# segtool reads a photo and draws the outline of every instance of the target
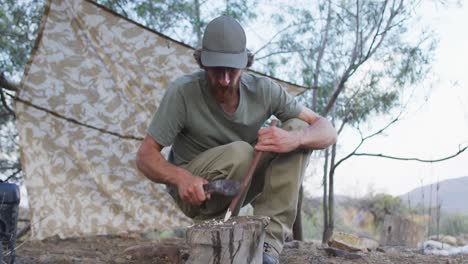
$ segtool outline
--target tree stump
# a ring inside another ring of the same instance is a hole
[[[265,234],[265,229],[269,221],[269,217],[262,217],[242,216],[240,217],[232,217],[226,222],[219,220],[210,220],[195,225],[189,228],[187,232],[187,243],[189,247],[189,258],[187,263],[194,264],[220,264],[224,263],[241,264],[251,264],[262,263],[263,253],[263,245]]]

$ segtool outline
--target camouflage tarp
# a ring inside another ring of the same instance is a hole
[[[191,221],[182,215],[165,192],[163,187],[148,180],[137,171],[135,164],[136,151],[145,133],[146,128],[164,93],[164,88],[173,78],[198,69],[192,57],[193,49],[116,14],[91,1],[83,0],[54,0],[48,2],[34,50],[22,81],[16,107],[22,162],[30,207],[33,239],[41,239],[55,235],[62,237],[107,234],[114,234],[124,231],[140,231],[159,230],[187,224]],[[302,89],[282,83],[293,95]]]

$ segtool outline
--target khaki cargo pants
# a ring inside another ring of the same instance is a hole
[[[297,150],[292,152],[283,154],[271,153],[263,153],[253,177],[247,193],[241,200],[243,205],[251,204],[254,209],[254,215],[270,217],[270,222],[266,229],[265,242],[269,243],[281,252],[286,236],[291,236],[292,228],[296,215],[299,191],[311,151],[305,150]],[[246,175],[255,153],[254,148],[246,142],[238,141],[228,144],[213,148],[202,153],[186,165],[182,166],[193,174],[205,178],[210,181],[218,179],[234,179],[241,182]],[[199,206],[192,206],[181,200],[175,189],[170,189],[170,193],[180,208],[187,216],[196,220],[203,220],[215,218],[223,218],[232,198],[212,194],[211,199]],[[291,119],[281,125],[284,130],[298,130],[306,127],[307,123],[297,119]]]

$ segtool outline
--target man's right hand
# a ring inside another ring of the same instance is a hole
[[[192,205],[198,206],[206,200],[210,198],[204,193],[203,185],[209,182],[204,178],[187,173],[182,178],[177,185],[179,195],[183,201]]]
[[[147,135],[139,148],[136,161],[138,169],[148,178],[154,182],[175,185],[178,189],[179,195],[184,202],[197,206],[206,200],[211,198],[209,194],[205,195],[203,185],[209,183],[206,179],[194,175],[189,171],[171,164],[165,160],[161,153],[163,146],[158,143],[149,135]]]

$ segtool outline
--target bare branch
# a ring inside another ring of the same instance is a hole
[[[430,159],[410,158],[406,158],[393,156],[382,154],[362,153],[354,153],[355,156],[367,156],[385,158],[398,160],[409,161],[415,161],[428,163],[432,163],[439,162],[454,158],[462,153],[467,149],[468,149],[468,146],[458,150],[456,153],[449,156],[437,159]]]
[[[299,52],[306,51],[310,49],[296,49],[294,50],[286,50],[278,51],[270,53],[258,58],[255,58],[256,61],[258,61],[269,57],[275,55],[281,54],[285,54]]]
[[[363,137],[360,131],[361,137],[361,142],[356,146],[354,150],[336,163],[334,167],[335,169],[344,161],[348,159],[352,156],[368,156],[385,158],[398,160],[411,161],[416,161],[421,162],[432,163],[444,161],[455,157],[459,155],[465,151],[468,147],[468,146],[459,149],[459,151],[452,155],[445,157],[437,159],[431,159],[409,158],[399,157],[382,154],[364,153],[357,153],[357,151],[363,144],[367,139],[371,138],[380,134],[384,131],[389,127],[398,121],[402,113],[401,111],[398,116],[385,126],[376,132],[365,137]]]
[[[401,116],[402,112],[400,112],[397,117],[390,122],[382,128],[378,130],[378,131],[374,133],[369,135],[370,136],[363,137],[361,132],[360,131],[361,136],[361,140],[359,144],[355,147],[355,149],[343,158],[338,161],[335,165],[334,167],[336,168],[337,167],[344,161],[348,159],[352,156],[356,154],[357,150],[361,147],[366,140],[375,136],[382,133],[385,130],[398,121],[400,116]]]
[[[397,7],[395,7],[395,1],[393,1],[392,8],[390,11],[390,16],[387,21],[385,28],[379,34],[379,31],[380,25],[379,26],[375,34],[372,42],[365,57],[361,59],[360,63],[358,64],[361,64],[370,58],[375,52],[382,43],[388,31],[389,32],[393,27],[392,22],[396,16],[403,7],[403,0],[400,0],[400,1]],[[386,7],[388,1],[385,1],[385,3],[382,9],[381,17],[381,21],[379,23],[383,21],[384,14]],[[379,37],[379,39],[377,42],[377,37]],[[402,22],[397,22],[400,23]]]
[[[375,27],[371,28],[370,33],[375,31],[375,33],[373,36],[373,38],[370,45],[369,44],[369,49],[365,57],[367,59],[363,59],[363,60],[367,60],[370,56],[373,53],[369,52],[373,49],[374,44],[377,40],[377,36],[378,37],[381,36],[380,42],[381,41],[382,41],[384,36],[382,36],[381,35],[380,30],[381,27],[383,22],[384,18],[385,11],[388,3],[388,1],[385,1],[382,6],[382,9],[379,18],[379,20]],[[369,35],[365,37],[366,42],[368,39],[372,34],[369,34]]]
[[[360,5],[359,0],[356,0],[356,13],[355,17],[356,21],[355,40],[355,45],[353,53],[353,57],[357,56],[355,57],[361,56],[363,44],[361,40],[362,40],[361,35],[362,37],[360,18]],[[359,54],[358,56],[358,52],[359,50]]]
[[[0,98],[3,105],[10,115],[15,116],[15,112],[9,107],[4,94],[3,89],[0,88]]]
[[[122,5],[120,1],[115,1],[115,3],[120,9],[122,13],[125,17],[129,18],[129,15],[128,14],[125,10],[125,9]]]
[[[350,64],[343,74],[342,75],[336,89],[332,95],[329,101],[324,109],[321,114],[322,116],[326,116],[330,110],[331,110],[337,99],[339,95],[343,90],[345,88],[345,84],[347,80],[351,77],[354,65],[355,64]]]
[[[17,233],[16,238],[17,239],[21,238],[22,237],[29,232],[31,228],[31,224],[29,223]]]
[[[8,182],[9,179],[10,181],[10,179],[15,177],[16,175],[22,171],[21,167],[20,169],[19,167],[15,172],[6,178],[3,182]]]
[[[19,164],[20,163],[16,163],[11,166],[1,166],[1,169],[6,170],[16,169],[20,169],[21,168]]]
[[[337,131],[337,134],[340,135],[340,134],[344,128],[344,127],[346,124],[348,120],[346,119],[348,118],[345,118],[342,123],[340,127]]]
[[[293,23],[289,25],[280,30],[275,34],[261,47],[256,51],[255,50],[254,55],[258,54],[260,51],[264,49],[273,42],[274,39],[285,31],[286,31],[291,28],[297,26],[304,24],[306,23]]]
[[[394,119],[385,126],[376,132],[370,135],[363,138],[362,141],[364,141],[370,138],[378,135],[379,134],[380,134],[389,127],[398,121],[400,116],[401,116],[402,112],[400,112],[400,114]]]
[[[329,101],[324,109],[321,114],[324,116],[327,115],[335,103],[338,97],[344,89],[346,81],[353,75],[360,65],[361,65],[365,62],[372,56],[382,43],[385,38],[387,32],[390,30],[393,20],[398,13],[398,12],[402,7],[402,2],[400,2],[397,8],[391,10],[391,14],[387,21],[385,28],[380,33],[379,31],[380,25],[383,21],[387,3],[385,0],[382,10],[378,26],[371,43],[369,47],[365,56],[358,55],[359,45],[363,46],[364,44],[358,42],[363,37],[359,33],[359,21],[357,20],[356,32],[355,37],[355,43],[352,52],[348,67],[347,67],[342,75],[338,84]],[[357,7],[357,11],[359,11],[359,7]],[[363,38],[367,40],[368,37]]]

